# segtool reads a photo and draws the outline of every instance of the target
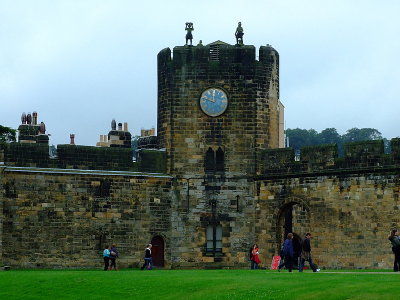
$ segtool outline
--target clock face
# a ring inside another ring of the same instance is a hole
[[[216,117],[220,115],[225,112],[226,109],[228,104],[228,98],[226,94],[222,89],[216,88],[208,88],[201,94],[200,101],[200,106],[203,111],[203,112],[212,117]]]

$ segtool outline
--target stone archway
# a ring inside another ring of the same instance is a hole
[[[294,261],[297,266],[297,259],[299,256],[301,251],[300,246],[303,237],[305,233],[310,231],[310,223],[311,215],[309,207],[301,200],[293,200],[293,199],[285,203],[281,206],[277,214],[276,225],[276,242],[278,253],[281,248],[284,240],[289,232],[291,232],[294,234],[293,243],[295,254]]]

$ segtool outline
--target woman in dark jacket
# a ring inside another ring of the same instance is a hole
[[[290,271],[288,272],[292,272],[293,266],[293,260],[294,252],[292,238],[293,240],[293,235],[292,233],[288,233],[287,238],[284,242],[282,253],[284,257],[285,267]]]
[[[118,251],[115,244],[113,244],[110,250],[110,259],[111,263],[109,268],[111,271],[114,267],[114,270],[117,270],[116,261],[119,255],[118,256]]]

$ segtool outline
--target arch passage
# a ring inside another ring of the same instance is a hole
[[[164,267],[164,262],[165,264],[164,257],[164,239],[160,236],[154,236],[151,241],[152,247],[152,253],[153,265],[159,267]]]
[[[281,248],[284,240],[289,232],[292,232],[294,235],[293,242],[294,246],[295,256],[294,262],[297,263],[297,258],[300,254],[300,245],[302,238],[306,232],[310,232],[310,214],[309,210],[306,206],[301,203],[297,202],[291,202],[284,205],[279,211],[277,218],[277,223],[276,242],[278,246],[278,252]]]

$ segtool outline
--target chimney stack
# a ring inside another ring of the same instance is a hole
[[[33,120],[33,125],[37,125],[37,112],[34,111],[32,114]]]
[[[70,134],[70,145],[75,145],[74,138],[75,138],[75,134]]]

